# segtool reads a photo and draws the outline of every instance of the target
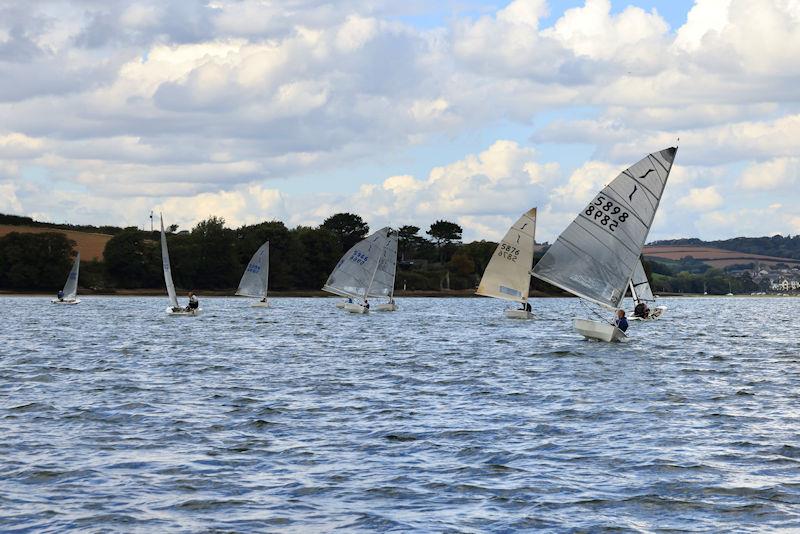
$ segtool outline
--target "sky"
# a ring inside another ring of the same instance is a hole
[[[704,239],[800,233],[800,0],[497,0],[338,0],[159,0],[134,2],[111,0],[1,0],[0,13],[0,212],[74,224],[148,225],[151,209],[186,230],[210,215],[223,216],[230,227],[278,218],[290,225],[316,225],[336,211],[358,212],[374,228],[412,224],[425,229],[438,218],[463,226],[465,240],[498,239],[522,212],[538,206],[537,242],[552,241],[604,184],[648,153],[680,143],[677,157],[649,240],[696,236]]]

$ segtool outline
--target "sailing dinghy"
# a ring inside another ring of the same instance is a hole
[[[386,297],[390,299],[389,303],[378,306],[386,306],[382,311],[392,311],[397,308],[392,299],[396,266],[397,244],[397,233],[389,228],[385,227],[357,243],[347,251],[339,261],[322,289],[328,292],[349,299],[342,305],[336,304],[349,312],[362,314],[368,312],[369,308],[366,304],[369,297]]]
[[[527,310],[530,284],[530,273],[533,261],[536,217],[536,208],[533,208],[521,216],[508,231],[496,249],[482,277],[475,294],[518,303],[522,305],[522,309],[506,309],[504,313],[506,317],[517,319],[533,319],[533,314]]]
[[[620,174],[596,196],[554,242],[532,271],[534,276],[585,300],[611,310],[617,310],[632,277],[661,199],[677,150],[675,146],[648,155]],[[624,340],[628,337],[611,322],[575,318],[573,325],[576,331],[585,337],[609,342]]]
[[[80,262],[80,252],[78,252],[71,269],[63,289],[63,298],[57,298],[50,300],[54,304],[76,305],[81,302],[77,297],[77,290]]]
[[[641,259],[636,265],[629,284],[630,291],[634,302],[634,306],[638,306],[641,302],[649,307],[651,303],[654,304],[656,300],[642,264]],[[654,306],[646,317],[638,317],[632,313],[629,320],[640,321],[654,320],[660,318],[666,310],[666,306]]]
[[[252,307],[270,307],[267,298],[269,271],[269,241],[267,241],[257,250],[251,259],[241,279],[235,295],[261,299],[250,306]]]
[[[173,316],[195,316],[200,314],[203,309],[199,308],[189,310],[179,306],[174,283],[172,278],[170,262],[166,236],[163,223],[163,214],[161,217],[161,232],[160,236],[163,268],[166,287],[170,302],[170,306],[166,308],[166,314]]]

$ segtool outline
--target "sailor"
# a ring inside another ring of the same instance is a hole
[[[63,290],[59,290],[57,293],[57,298],[58,300],[63,302],[64,298],[64,294]]]
[[[188,294],[189,300],[188,304],[185,310],[188,311],[192,311],[196,310],[199,306],[199,302],[198,299],[193,292],[189,292]]]
[[[265,303],[267,302],[267,298],[265,295],[260,301],[260,302]]]
[[[370,305],[368,301],[368,300],[365,299],[364,303],[364,307],[368,310],[370,309]]]
[[[530,312],[532,312],[532,308],[529,302],[526,302],[525,305],[525,311]]]
[[[646,305],[642,300],[634,307],[634,316],[645,319],[648,315],[649,310],[648,310]]]
[[[618,328],[624,333],[628,328],[628,322],[625,316],[625,311],[620,308],[617,312],[617,317],[614,324]]]

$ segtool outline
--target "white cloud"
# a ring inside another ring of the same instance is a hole
[[[800,180],[800,158],[793,157],[785,158],[777,158],[761,163],[752,164],[743,171],[738,184],[745,189],[750,190],[766,190],[787,189],[794,188]]]
[[[688,194],[677,201],[677,205],[693,211],[705,211],[712,210],[722,205],[724,201],[721,194],[717,190],[715,186],[711,186],[703,188],[693,188],[689,189]]]

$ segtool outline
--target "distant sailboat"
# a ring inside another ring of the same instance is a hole
[[[241,279],[237,290],[235,294],[241,296],[256,298],[261,299],[257,302],[250,307],[270,307],[267,298],[269,271],[269,241],[267,241],[257,250],[251,259]]]
[[[369,297],[386,297],[390,299],[384,311],[391,311],[397,308],[393,300],[393,289],[396,266],[397,246],[397,233],[387,226],[362,240],[349,249],[339,261],[322,289],[328,292],[345,297],[349,300],[341,306],[337,305],[352,313],[367,313],[370,309],[365,305]]]
[[[533,269],[533,276],[567,291],[585,300],[615,311],[625,294],[650,229],[673,164],[677,148],[672,147],[650,154],[620,174],[591,201],[557,239]],[[583,336],[609,342],[623,340],[628,336],[612,323],[575,318],[573,326]]]
[[[160,236],[161,244],[162,260],[165,282],[170,303],[170,306],[166,308],[166,313],[170,315],[179,316],[195,316],[201,313],[201,308],[197,308],[192,310],[188,310],[179,306],[174,283],[172,278],[170,262],[166,236],[163,223],[163,214],[161,217],[161,232]]]
[[[80,260],[80,252],[78,252],[74,261],[62,292],[63,294],[63,298],[52,299],[51,302],[55,304],[61,304],[74,305],[80,303],[80,301],[77,297],[77,290],[79,274]]]
[[[651,303],[655,305],[656,299],[653,293],[641,260],[636,265],[629,286],[635,307],[642,303],[649,307]],[[663,315],[666,310],[666,306],[654,306],[646,317],[638,317],[634,314],[629,318],[632,320],[652,320],[657,319]]]
[[[533,208],[521,216],[509,230],[498,245],[482,277],[475,294],[518,303],[522,305],[523,309],[506,309],[504,313],[507,318],[528,319],[533,318],[528,301],[530,284],[530,273],[533,261],[536,218],[537,208]]]

